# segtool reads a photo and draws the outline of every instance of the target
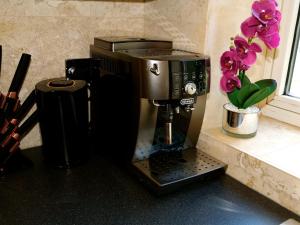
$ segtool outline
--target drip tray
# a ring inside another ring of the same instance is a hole
[[[167,152],[161,151],[150,156],[150,158],[144,160],[133,162],[134,169],[137,171],[140,176],[141,180],[147,184],[152,188],[159,189],[166,189],[169,187],[175,187],[202,178],[223,173],[224,173],[226,165],[203,152],[194,148],[190,148],[192,149],[187,149],[180,152],[176,151],[172,152]]]

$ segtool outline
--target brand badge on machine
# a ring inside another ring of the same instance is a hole
[[[181,99],[180,104],[183,105],[189,105],[194,104],[194,99],[193,98],[190,98],[186,99]]]

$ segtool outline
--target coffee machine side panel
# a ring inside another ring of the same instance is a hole
[[[205,64],[206,80],[206,93],[209,93],[210,92],[211,78],[211,67],[210,58],[206,58],[205,60]]]
[[[158,107],[155,107],[148,99],[142,98],[140,100],[140,108],[139,127],[138,136],[135,151],[133,158],[133,161],[137,161],[142,160],[149,157],[152,152],[151,153],[153,143],[156,126],[157,119]]]
[[[140,60],[140,76],[141,88],[140,97],[143,98],[159,100],[168,100],[169,98],[170,88],[169,81],[170,83],[169,72],[169,65],[168,61],[150,60]]]
[[[189,126],[187,133],[187,137],[185,141],[184,146],[185,148],[194,147],[198,144],[197,143],[201,129],[205,111],[206,101],[207,96],[206,94],[197,97],[197,103],[193,106],[195,106],[195,109],[192,114]]]

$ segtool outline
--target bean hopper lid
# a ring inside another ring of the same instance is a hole
[[[149,39],[142,38],[122,37],[98,37],[94,38],[94,46],[107,50],[115,52],[116,51],[124,50],[129,49],[172,49],[172,41],[163,40]]]
[[[197,60],[208,59],[208,56],[204,55],[200,53],[196,53],[182,50],[172,49],[127,49],[125,50],[121,50],[117,51],[117,52],[129,55],[133,57],[142,59],[147,60],[151,60],[170,61],[182,61]]]

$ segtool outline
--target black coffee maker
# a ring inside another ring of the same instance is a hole
[[[171,190],[183,184],[205,177],[223,173],[225,165],[201,151],[195,148],[200,132],[205,110],[206,97],[209,90],[209,76],[210,62],[209,58],[203,55],[179,50],[172,49],[172,42],[131,38],[95,38],[95,42],[90,48],[91,57],[102,61],[99,77],[97,103],[100,107],[96,122],[99,151],[106,153],[119,162],[130,167],[148,187],[161,192]]]

